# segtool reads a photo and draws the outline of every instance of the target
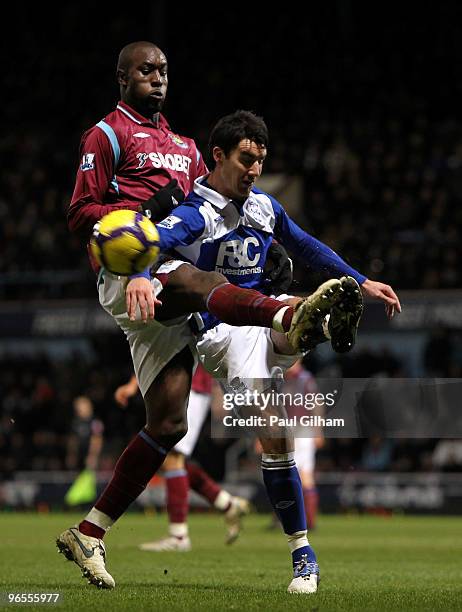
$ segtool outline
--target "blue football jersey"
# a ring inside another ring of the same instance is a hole
[[[280,203],[272,196],[254,187],[243,204],[239,204],[210,188],[205,181],[205,176],[195,180],[194,189],[180,206],[176,207],[171,215],[157,225],[160,237],[161,251],[176,254],[202,270],[220,272],[232,283],[238,286],[260,290],[264,288],[263,275],[269,247],[274,239],[315,270],[323,270],[332,277],[351,275],[361,284],[366,278],[352,268],[328,247],[305,232],[289,217]],[[212,326],[216,321],[206,314],[206,327]]]

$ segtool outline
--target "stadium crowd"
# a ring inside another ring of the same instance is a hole
[[[462,123],[447,78],[461,52],[454,33],[438,30],[439,25],[429,21],[439,34],[428,45],[429,32],[416,21],[415,32],[406,32],[400,20],[376,20],[384,27],[361,30],[354,14],[337,20],[320,9],[316,21],[330,27],[330,45],[324,43],[322,30],[278,14],[279,43],[286,48],[284,54],[272,54],[273,37],[262,37],[251,55],[241,45],[222,45],[219,63],[211,61],[209,52],[215,29],[205,29],[198,38],[190,28],[181,28],[182,15],[174,15],[182,32],[181,40],[171,37],[164,42],[174,73],[166,113],[176,130],[194,136],[204,152],[206,148],[205,137],[217,116],[239,107],[250,108],[264,116],[273,134],[265,170],[305,176],[304,206],[298,217],[309,230],[343,254],[354,266],[399,288],[451,288],[462,286],[460,265],[462,221]],[[141,31],[134,17],[104,15],[105,35],[99,46],[75,43],[75,36],[90,40],[98,35],[98,10],[89,24],[74,7],[61,6],[45,29],[21,29],[15,65],[33,65],[33,79],[17,80],[14,65],[7,66],[2,76],[5,98],[16,101],[3,109],[7,127],[0,136],[0,292],[1,298],[93,296],[93,285],[82,243],[68,232],[65,218],[78,160],[75,153],[81,132],[98,121],[118,97],[113,68],[107,63],[127,31],[151,38],[149,29]],[[284,92],[271,76],[284,73],[303,56],[303,68],[284,81]],[[401,40],[401,48],[421,50],[402,57],[380,42],[394,38]],[[184,49],[195,47],[194,71],[183,66]],[[73,23],[74,33],[70,38],[66,29],[53,28],[53,19]],[[191,111],[189,91],[202,91],[200,106]],[[245,65],[236,88],[235,67]],[[40,48],[40,55],[31,60],[30,48]],[[230,11],[227,18],[238,26],[237,16]],[[374,51],[364,55],[364,46]],[[282,35],[290,30],[291,39]]]
[[[113,395],[116,387],[128,379],[131,371],[122,358],[126,353],[126,347],[115,343],[111,349],[112,360],[98,358],[98,345],[92,357],[86,357],[79,354],[63,359],[53,359],[46,355],[24,356],[4,356],[0,361],[0,478],[7,479],[19,470],[57,470],[76,469],[69,457],[69,443],[72,436],[74,415],[73,400],[82,394],[90,398],[95,410],[95,416],[104,423],[104,445],[99,465],[100,470],[111,470],[121,450],[143,425],[143,403],[140,395],[135,396],[126,411],[116,406]],[[317,469],[321,471],[402,471],[461,470],[462,464],[445,458],[446,454],[441,449],[433,456],[442,441],[424,438],[385,440],[377,436],[366,438],[326,438],[324,446],[317,452]],[[397,356],[383,349],[358,351],[349,356],[344,356],[336,366],[341,368],[339,374],[350,377],[376,376],[401,377],[406,375],[405,366]],[[203,445],[199,442],[196,453],[202,463],[216,479],[224,479],[224,456],[231,440],[210,439],[210,421],[206,421],[202,435]],[[440,370],[439,375],[444,376],[461,369],[460,356],[453,346],[446,344],[445,350],[451,349],[448,370]],[[309,357],[306,365],[316,372],[318,365]],[[242,467],[253,464],[252,457],[242,457]],[[430,361],[426,366],[426,374],[433,375],[433,365]],[[431,348],[431,339],[426,349]]]
[[[414,14],[414,31],[406,30],[405,22],[377,6],[368,28],[362,28],[352,3],[336,3],[346,12],[340,19],[320,5],[315,19],[294,20],[290,13],[279,14],[272,25],[273,36],[261,36],[251,52],[226,33],[217,60],[210,53],[216,33],[211,26],[197,35],[184,12],[175,10],[176,35],[159,36],[159,43],[167,52],[174,75],[165,114],[178,132],[194,136],[202,151],[206,150],[206,136],[217,117],[238,108],[249,108],[264,116],[272,132],[266,171],[304,177],[304,205],[296,220],[364,273],[402,289],[460,288],[462,284],[460,261],[462,237],[462,123],[459,109],[461,52],[449,6],[427,21]],[[15,62],[7,62],[2,73],[4,127],[0,136],[0,299],[95,298],[94,279],[81,240],[68,232],[66,216],[78,161],[76,154],[81,133],[99,120],[117,100],[115,66],[109,65],[115,51],[129,40],[153,38],[154,15],[148,12],[144,25],[136,14],[108,14],[101,6],[92,7],[92,21],[75,5],[60,5],[41,28],[34,28],[35,9],[16,15],[24,27],[14,33]],[[0,474],[7,478],[20,469],[66,469],[73,399],[82,393],[90,397],[106,432],[100,468],[110,470],[128,438],[144,424],[140,397],[126,412],[114,407],[113,389],[130,376],[126,348],[111,350],[104,344],[104,360],[96,347],[94,357],[57,359],[44,355],[1,356],[0,363]],[[436,440],[432,440],[328,439],[318,455],[318,470],[417,470],[446,469]],[[428,376],[462,376],[462,339],[435,331],[422,358]],[[341,360],[342,374],[352,377],[384,372],[391,376],[406,375],[406,366],[397,356],[378,349],[374,353],[357,351]],[[230,31],[239,31],[241,15],[222,7]],[[17,79],[17,66],[26,66],[29,78]],[[194,66],[185,65],[185,56],[194,48]],[[308,275],[298,273],[299,289],[304,290]],[[396,50],[384,41],[399,40]],[[285,53],[274,53],[275,41]],[[58,26],[72,22],[72,31]],[[190,101],[199,91],[200,103]]]

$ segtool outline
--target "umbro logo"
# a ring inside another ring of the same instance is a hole
[[[149,138],[149,134],[143,132],[139,132],[134,134],[134,137],[143,138]]]
[[[286,509],[295,503],[295,501],[293,500],[285,500],[278,502],[275,506],[276,508],[281,509],[281,510]]]

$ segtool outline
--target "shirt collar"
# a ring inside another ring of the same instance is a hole
[[[208,186],[204,185],[207,181],[209,174],[198,178],[194,181],[194,192],[201,196],[209,202],[216,207],[220,209],[224,209],[228,204],[233,203],[232,199],[226,197],[222,195],[213,189]]]
[[[167,129],[170,129],[168,124],[165,118],[161,113],[157,113],[154,120],[148,119],[139,113],[123,101],[119,101],[117,105],[117,109],[133,121],[140,125],[147,125],[151,127],[159,128],[163,127]]]
[[[194,183],[194,192],[201,196],[217,208],[223,209],[231,203],[237,210],[241,216],[245,204],[252,198],[252,191],[248,198],[242,203],[235,202],[235,201],[222,195],[208,185],[207,180],[210,174],[207,174],[196,179]]]

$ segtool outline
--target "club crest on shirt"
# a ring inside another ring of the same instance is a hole
[[[262,223],[263,223],[263,218],[261,209],[258,203],[253,201],[250,201],[247,206],[249,213],[257,222]]]
[[[179,136],[171,133],[168,134],[168,135],[174,143],[178,146],[182,148],[188,148],[188,144],[183,141]]]

